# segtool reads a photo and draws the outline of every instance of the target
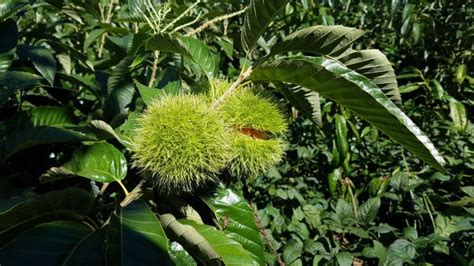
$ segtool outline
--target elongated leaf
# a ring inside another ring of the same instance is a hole
[[[174,241],[178,242],[179,244],[185,248],[185,250],[204,265],[221,265],[221,260],[220,256],[202,235],[199,234],[192,226],[183,224],[177,220],[175,218],[172,214],[164,214],[160,216],[160,220],[162,225],[165,230],[168,237]]]
[[[94,134],[98,139],[103,140],[114,138],[124,145],[123,141],[120,137],[110,125],[105,122],[101,120],[92,120],[89,124],[89,126]]]
[[[155,215],[143,201],[136,201],[122,209],[118,206],[116,210],[111,217],[109,226],[107,232],[107,265],[171,265],[172,262],[168,254],[169,250],[169,244],[159,221]]]
[[[125,114],[128,110],[133,98],[135,90],[133,84],[129,82],[124,81],[114,86],[110,94],[106,99],[104,104],[104,108],[105,116],[110,120],[116,116]]]
[[[90,228],[83,224],[75,222],[63,221],[58,221],[39,225],[28,231],[18,236],[17,239],[7,246],[0,250],[0,262],[10,265],[59,265],[72,248],[86,235],[90,232]]]
[[[42,78],[41,77],[31,73],[16,71],[8,71],[0,74],[0,107],[2,107],[6,100],[13,94],[18,90],[22,90],[33,86],[37,84]]]
[[[0,162],[3,162],[11,156],[16,153],[23,150],[40,145],[58,143],[78,142],[83,141],[94,140],[94,138],[83,133],[82,128],[72,127],[65,128],[57,126],[39,126],[28,129],[25,129],[9,132],[1,142],[0,140]]]
[[[358,211],[360,220],[365,223],[369,223],[373,221],[376,217],[381,204],[381,202],[380,198],[371,198],[366,201],[366,202],[359,206]]]
[[[111,144],[104,142],[101,142],[84,146],[74,152],[70,161],[63,165],[66,169],[70,170],[80,176],[96,181],[106,183],[122,180],[127,175],[127,162],[123,154]]]
[[[147,49],[163,51],[163,52],[176,53],[188,58],[200,67],[206,75],[213,76],[217,71],[219,58],[208,48],[206,44],[199,40],[194,38],[175,35],[165,33],[161,33],[155,35],[147,40],[146,45]]]
[[[256,67],[250,78],[255,81],[281,81],[296,84],[313,90],[330,99],[349,108],[357,114],[368,121],[428,163],[439,168],[444,164],[444,160],[426,135],[389,99],[383,93],[375,84],[365,77],[351,70],[334,60],[320,57],[312,58],[306,57],[289,59],[278,59],[270,60]]]
[[[70,125],[74,124],[74,117],[72,113],[68,110],[64,108],[51,106],[39,106],[41,107],[36,107],[29,110],[20,112],[5,121],[4,123],[6,130],[10,131],[17,130],[28,129],[40,126],[53,126]]]
[[[108,85],[107,83],[109,93],[113,92],[123,81],[127,81],[129,76],[130,76],[129,71],[130,73],[130,66],[133,60],[133,57],[129,56],[124,58],[112,69],[112,70],[108,79]]]
[[[224,232],[220,231],[215,228],[208,225],[198,223],[192,220],[179,220],[182,224],[191,226],[204,238],[217,253],[221,258],[225,265],[259,265],[259,263],[253,259],[251,255],[237,242],[226,236]]]
[[[183,246],[182,246],[178,243],[174,241],[171,243],[170,254],[172,257],[175,264],[175,265],[192,266],[197,266],[196,262],[190,254],[185,250]]]
[[[254,46],[267,27],[275,16],[286,4],[289,0],[251,0],[247,10],[246,11],[244,23],[241,35],[241,39],[242,45],[245,51],[249,52]]]
[[[21,112],[3,122],[3,124],[7,133],[4,139],[0,141],[0,160],[4,160],[15,153],[28,148],[44,144],[70,142],[89,140],[93,140],[94,138],[83,133],[81,128],[72,125],[74,122],[74,118],[71,112],[63,108],[48,106],[42,106]]]
[[[30,59],[34,66],[43,77],[48,81],[50,85],[53,85],[56,72],[56,62],[50,50],[44,47],[40,46],[31,46],[23,45],[19,47],[17,53],[22,57]]]
[[[284,84],[282,86],[278,86],[278,88],[283,95],[290,103],[293,106],[305,116],[306,118],[311,119],[318,124],[321,125],[322,121],[321,115],[321,111],[320,98],[318,93],[314,91],[298,86],[291,87]]]
[[[26,1],[8,1],[10,2],[6,2],[0,3],[0,21],[1,21],[11,16],[24,7],[28,5],[28,2]]]
[[[104,259],[105,247],[105,228],[102,228],[87,235],[77,242],[76,247],[72,248],[70,252],[64,261],[62,265],[75,265],[79,266],[84,265],[101,265]]]
[[[339,60],[347,67],[368,78],[380,88],[395,104],[400,105],[401,103],[401,98],[395,74],[391,64],[383,53],[375,49],[371,49],[369,50],[362,50],[358,51],[352,50],[344,54]]]
[[[467,115],[467,113],[464,105],[460,102],[452,98],[450,101],[450,116],[454,124],[456,130],[463,132],[466,130],[468,122]]]
[[[155,88],[151,88],[142,84],[136,80],[135,81],[135,85],[137,88],[143,101],[146,105],[150,105],[155,99],[159,98],[162,93],[159,89]]]
[[[293,33],[284,38],[281,42],[273,46],[269,55],[270,56],[281,53],[291,52],[307,52],[319,55],[328,55],[336,57],[344,52],[351,47],[352,43],[361,37],[364,33],[364,31],[358,29],[341,26],[329,26],[319,25],[300,30]]]
[[[230,189],[220,188],[212,197],[203,199],[214,212],[218,220],[226,235],[235,241],[241,244],[244,249],[250,252],[250,254],[259,265],[265,265],[265,250],[263,241],[258,228],[256,224],[253,210],[245,200]]]
[[[81,189],[72,187],[62,190],[49,192],[43,195],[35,195],[31,197],[25,198],[6,209],[0,212],[0,247],[17,236],[18,234],[38,224],[59,219],[66,220],[82,220],[85,215],[90,212],[94,203],[94,199],[90,193]]]
[[[201,67],[208,76],[214,76],[218,72],[219,58],[216,54],[213,53],[205,43],[197,39],[189,37],[180,37],[180,40],[186,45],[187,49],[191,55],[193,61]]]
[[[83,51],[86,51],[93,42],[108,30],[101,28],[100,29],[96,29],[91,31],[85,39],[83,45]]]
[[[14,49],[12,51],[4,53],[0,53],[0,74],[4,73],[7,71],[15,57]]]

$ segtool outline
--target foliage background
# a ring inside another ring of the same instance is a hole
[[[444,265],[468,265],[473,263],[474,252],[472,215],[474,211],[473,156],[474,131],[472,126],[473,84],[472,72],[473,8],[467,1],[308,1],[302,0],[289,3],[258,43],[258,49],[251,57],[266,53],[270,46],[295,30],[314,25],[344,25],[366,30],[366,35],[356,43],[360,47],[381,49],[393,64],[398,77],[405,112],[425,131],[447,160],[446,173],[428,166],[349,111],[322,97],[318,122],[307,119],[282,101],[291,122],[285,160],[266,174],[235,187],[257,206],[260,218],[272,247],[268,247],[266,257],[269,264],[277,264],[275,253],[281,254],[282,259],[287,265],[346,264],[354,263],[399,265],[405,263]],[[9,123],[11,117],[17,114],[35,117],[29,110],[45,106],[41,112],[57,114],[53,125],[66,125],[72,138],[80,138],[73,132],[86,132],[90,138],[107,139],[122,151],[130,137],[124,115],[143,108],[146,103],[146,85],[150,84],[169,91],[192,90],[200,86],[201,78],[196,64],[173,54],[161,54],[157,63],[157,79],[150,83],[155,57],[148,51],[137,51],[128,34],[139,30],[136,22],[143,22],[127,1],[114,4],[121,7],[108,18],[104,13],[109,1],[30,1],[28,8],[22,8],[13,16],[19,32],[2,30],[0,37],[8,39],[17,34],[19,42],[1,49],[0,68],[31,73],[27,80],[32,84],[13,97],[0,94],[0,102],[4,103],[0,113],[2,145],[1,197],[6,201],[2,210],[7,210],[13,204],[6,200],[23,192],[43,193],[72,186],[95,190],[100,189],[88,180],[47,171],[69,161],[74,151],[83,146],[77,143],[55,144],[39,141],[40,146],[13,147],[19,151],[6,159],[12,138],[21,143],[21,135],[43,122],[32,119],[21,125]],[[191,34],[208,44],[220,57],[216,64],[220,77],[233,79],[238,75],[239,67],[248,61],[240,45],[240,34],[243,16],[236,16],[194,34],[190,26],[178,31],[184,34]],[[193,20],[206,21],[244,8],[241,1],[199,2],[190,14],[176,24],[175,28]],[[113,182],[107,190],[112,192],[101,198],[91,216],[98,222],[104,222],[113,211],[110,207],[121,192],[119,183]],[[91,120],[102,119],[116,129],[122,142],[94,131]],[[168,17],[175,18],[190,6],[193,1],[173,1]],[[337,142],[347,140],[350,158],[347,162],[337,162]],[[127,187],[133,187],[138,181],[138,174],[131,168],[119,174]],[[338,133],[336,127],[342,116],[346,122],[347,132]],[[119,152],[119,160],[129,160],[130,154]],[[38,53],[48,61],[34,61]],[[8,21],[0,26],[5,29],[12,29]],[[15,78],[3,78],[2,82],[15,82]],[[37,47],[48,47],[51,56]],[[140,30],[152,32],[146,24]],[[282,99],[283,94],[275,93],[275,97]],[[37,137],[42,138],[41,132],[33,132]]]

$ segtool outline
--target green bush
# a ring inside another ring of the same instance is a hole
[[[471,45],[472,28],[465,22],[473,17],[467,3],[436,3],[390,1],[390,5],[376,1],[251,1],[244,6],[240,1],[203,2],[188,1],[10,0],[0,4],[0,263],[18,265],[41,264],[48,265],[173,265],[254,265],[277,264],[298,265],[348,265],[360,263],[382,265],[472,263],[473,200],[472,181],[473,158],[472,154],[473,132],[468,113],[472,104]],[[216,89],[215,80],[226,80]]]

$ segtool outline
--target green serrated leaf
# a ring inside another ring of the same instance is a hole
[[[435,167],[442,168],[444,160],[427,136],[373,83],[365,77],[351,70],[334,60],[321,57],[314,58],[306,57],[269,60],[255,68],[251,76],[253,81],[281,81],[296,84],[311,89],[332,100],[348,108],[377,127],[410,151]]]
[[[13,94],[17,91],[20,90],[26,89],[35,85],[42,79],[41,77],[30,73],[18,71],[8,71],[0,74],[0,107],[2,107],[6,100]]]
[[[15,57],[15,50],[12,50],[12,51],[4,53],[0,53],[0,74],[4,73],[7,71]]]
[[[269,0],[265,1],[255,0],[251,0],[249,5],[246,11],[245,16],[244,23],[241,34],[241,39],[242,45],[244,49],[247,53],[252,49],[267,27],[270,24],[277,13],[284,8],[288,0]]]
[[[0,157],[3,161],[15,153],[28,148],[44,144],[71,142],[90,140],[94,140],[94,138],[85,134],[82,128],[72,125],[74,118],[71,113],[67,110],[59,107],[41,106],[19,113],[5,121],[4,125],[7,133],[4,138],[0,143]]]
[[[179,221],[171,214],[164,214],[160,216],[160,220],[162,225],[165,230],[168,237],[172,240],[177,242],[190,254],[197,260],[204,265],[220,265],[222,261],[220,256],[217,252],[203,236],[195,229],[192,226],[183,224]]]
[[[225,189],[221,187],[212,197],[204,199],[208,206],[213,210],[225,233],[229,237],[242,245],[259,265],[265,265],[264,256],[265,258],[265,250],[263,241],[261,237],[260,232],[256,224],[253,210],[245,200],[239,195],[229,189]]]
[[[383,53],[376,49],[370,49],[368,50],[350,50],[345,53],[338,59],[347,67],[368,78],[382,90],[386,96],[392,100],[397,105],[401,105],[400,89],[399,89],[395,73],[391,64]]]
[[[34,66],[43,77],[48,81],[51,86],[53,85],[56,72],[56,61],[51,51],[46,48],[41,46],[36,46],[22,45],[18,47],[17,53],[22,57],[30,59]]]
[[[313,91],[299,86],[291,87],[284,84],[280,84],[282,85],[277,87],[284,96],[290,103],[293,106],[305,116],[306,118],[311,119],[315,122],[320,125],[322,124],[321,111],[321,107],[319,94]]]
[[[225,265],[259,265],[245,249],[237,242],[226,236],[224,232],[220,231],[213,227],[206,225],[198,223],[192,220],[179,220],[182,224],[191,226],[204,238],[217,253],[221,258]]]
[[[454,124],[455,129],[459,131],[460,132],[464,132],[467,128],[468,122],[466,109],[464,105],[460,102],[456,100],[453,98],[451,98],[449,106],[450,106],[450,116]]]
[[[361,222],[366,223],[371,223],[376,217],[381,204],[381,200],[377,197],[378,198],[370,198],[365,202],[361,205],[360,205],[358,209],[358,214],[359,212],[358,218]]]
[[[319,55],[324,55],[337,56],[343,53],[351,47],[352,43],[361,37],[364,33],[364,31],[358,29],[342,26],[329,26],[319,25],[300,30],[293,33],[284,38],[281,42],[276,44],[271,50],[269,56],[271,56],[282,53],[290,52],[307,52]]]

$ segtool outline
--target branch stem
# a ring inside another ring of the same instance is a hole
[[[155,51],[154,54],[154,58],[151,73],[150,79],[148,85],[148,87],[153,87],[154,83],[156,79],[156,74],[158,66],[160,51]]]
[[[129,192],[123,183],[119,180],[117,180],[117,183],[120,185],[126,196],[126,197],[130,194]]]
[[[279,266],[283,266],[285,265],[277,251],[270,240],[266,231],[265,230],[257,213],[257,209],[255,205],[249,201],[249,204],[253,210],[254,216],[255,221],[260,233],[264,239],[270,251],[275,257],[277,261]]]
[[[243,13],[247,10],[247,7],[235,12],[230,14],[217,17],[206,22],[194,30],[188,33],[186,36],[192,36],[197,34],[198,33],[199,33],[212,25],[224,20],[237,16]]]
[[[122,208],[126,206],[132,202],[140,197],[143,193],[143,189],[142,189],[145,182],[145,181],[143,178],[132,191],[126,195],[126,196],[122,201],[120,204]]]
[[[240,84],[248,78],[249,78],[252,72],[252,68],[250,66],[246,71],[242,73],[234,83],[226,90],[222,96],[221,96],[211,104],[211,108],[213,109],[217,109],[225,100],[228,97],[237,89]]]

